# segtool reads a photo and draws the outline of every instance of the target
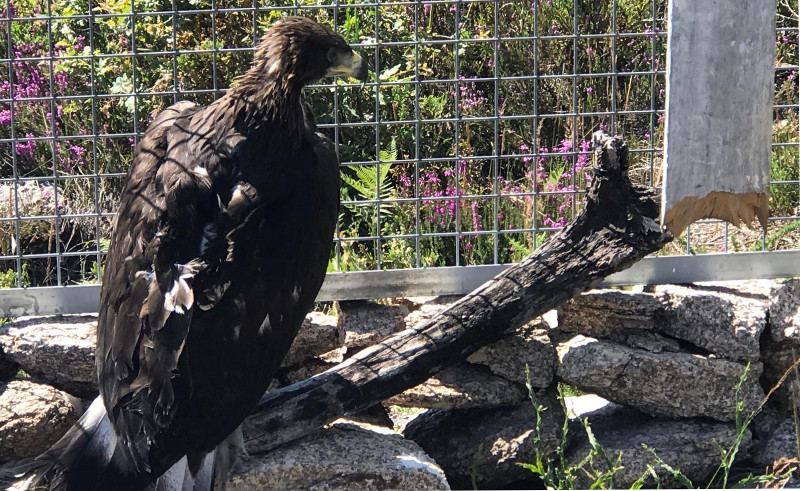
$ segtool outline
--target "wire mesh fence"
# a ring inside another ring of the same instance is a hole
[[[342,204],[329,271],[355,271],[514,263],[538,247],[580,210],[585,185],[591,180],[589,139],[595,129],[623,135],[632,149],[632,178],[657,187],[661,179],[666,57],[666,0],[587,0],[379,2],[256,2],[245,0],[7,0],[0,16],[0,249],[0,287],[68,285],[99,282],[117,196],[139,137],[156,114],[178,100],[189,99],[205,105],[221,95],[247,66],[259,36],[281,15],[308,15],[335,28],[359,49],[375,70],[371,83],[324,80],[306,90],[320,126],[337,144],[343,169]],[[731,228],[713,221],[696,224],[664,254],[798,248],[797,206],[800,202],[800,142],[798,85],[798,21],[796,1],[777,2],[774,145],[772,157],[771,224],[767,234]]]

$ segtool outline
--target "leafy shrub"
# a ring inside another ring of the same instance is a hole
[[[573,217],[582,205],[582,192],[592,175],[588,167],[590,134],[599,129],[625,135],[632,150],[632,176],[645,184],[659,184],[664,100],[666,0],[622,0],[613,3],[584,0],[535,0],[519,2],[457,2],[363,7],[353,2],[334,8],[299,9],[335,27],[352,43],[364,43],[363,55],[377,68],[378,87],[341,83],[308,88],[307,96],[324,131],[339,142],[345,180],[356,179],[342,188],[343,206],[332,269],[349,270],[514,262],[522,258]],[[0,178],[25,177],[42,186],[55,186],[65,205],[46,248],[20,245],[22,254],[61,251],[100,253],[100,241],[109,235],[109,219],[137,138],[159,111],[185,97],[204,105],[220,95],[249,63],[254,40],[273,22],[293,9],[235,10],[251,2],[218,2],[213,16],[209,0],[49,0],[13,0],[0,14],[0,56],[13,59],[0,70],[0,101],[0,121]],[[798,164],[797,146],[785,145],[773,151],[773,174],[776,180],[796,181]],[[772,212],[793,216],[799,198],[796,184],[773,187]],[[776,103],[797,104],[796,71],[776,71]],[[791,108],[776,109],[776,139],[796,143],[798,120]],[[61,281],[67,283],[96,278],[97,265],[88,260],[62,264]],[[780,63],[797,66],[797,32],[779,30],[776,51]],[[57,265],[32,261],[29,271],[32,284],[53,284]],[[797,26],[789,3],[779,6],[780,23]],[[280,0],[273,7],[293,7],[296,3]],[[0,217],[14,216],[1,205]],[[8,229],[0,239],[9,248]],[[576,32],[594,36],[568,37]],[[73,217],[95,215],[95,220]]]

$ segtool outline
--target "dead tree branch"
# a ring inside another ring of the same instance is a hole
[[[359,411],[421,383],[441,370],[463,360],[480,347],[500,339],[509,331],[559,305],[598,283],[608,275],[626,268],[671,240],[655,220],[660,211],[652,189],[632,185],[627,175],[628,150],[622,139],[596,135],[594,179],[588,192],[585,209],[574,221],[529,257],[483,285],[428,322],[405,331],[359,353],[324,373],[264,396],[245,426],[245,437],[251,451],[265,451],[315,431],[339,417]]]

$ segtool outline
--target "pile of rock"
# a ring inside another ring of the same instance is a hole
[[[627,487],[653,467],[663,486],[680,485],[673,474],[655,463],[654,453],[699,485],[705,484],[720,464],[720,446],[726,448],[736,441],[735,410],[739,401],[745,413],[762,408],[762,400],[800,353],[800,281],[765,281],[723,285],[659,286],[646,291],[595,290],[514,331],[502,341],[480,349],[465,360],[377,407],[264,455],[247,455],[228,485],[232,489],[281,488],[338,489],[449,488],[538,486],[533,474],[517,463],[533,462],[559,448],[574,466],[586,459],[593,447],[580,421],[584,417],[612,463],[621,451],[621,468],[614,476],[615,487]],[[0,389],[0,462],[37,454],[61,436],[96,393],[93,346],[96,320],[92,315],[20,319],[0,327],[0,373],[4,389]],[[272,388],[278,388],[320,373],[359,351],[443,311],[455,298],[407,298],[387,303],[340,302],[334,314],[310,313]],[[787,419],[798,380],[792,376],[771,398],[752,427],[743,433],[739,457],[756,472],[796,457],[793,423]],[[568,384],[590,395],[557,399],[557,385]],[[602,473],[609,462],[598,457],[589,464]],[[564,440],[565,407],[572,422]],[[575,485],[590,486],[582,472]]]
[[[765,394],[774,388],[795,358],[775,355],[777,342],[785,353],[792,350],[790,340],[777,334],[786,331],[792,317],[800,323],[800,304],[796,293],[800,282],[792,280],[785,283],[776,281],[658,286],[645,291],[598,290],[586,293],[558,309],[559,326],[553,337],[558,355],[556,378],[616,403],[589,415],[596,438],[612,454],[622,450],[624,468],[614,482],[625,487],[641,476],[654,461],[654,455],[642,445],[654,448],[661,459],[682,472],[697,485],[705,485],[720,465],[720,449],[729,449],[737,439],[736,416],[738,403],[742,419],[760,410],[755,422],[742,435],[738,459],[756,474],[775,468],[779,458],[797,460],[798,449],[784,446],[777,453],[764,451],[795,432],[794,423],[789,424],[790,392],[778,390],[767,400]],[[661,486],[681,485],[675,477],[665,472],[662,476]],[[775,317],[781,311],[783,321]]]

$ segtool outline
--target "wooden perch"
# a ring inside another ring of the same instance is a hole
[[[330,370],[309,379],[264,396],[245,426],[245,439],[251,452],[265,451],[313,432],[340,417],[359,411],[423,382],[434,374],[463,360],[479,348],[502,338],[506,332],[559,305],[599,282],[607,275],[626,268],[671,240],[655,220],[659,212],[652,189],[633,186],[627,176],[628,150],[622,139],[596,133],[594,177],[583,212],[571,223],[521,263],[512,267],[464,297],[430,321],[402,332],[358,353]]]

